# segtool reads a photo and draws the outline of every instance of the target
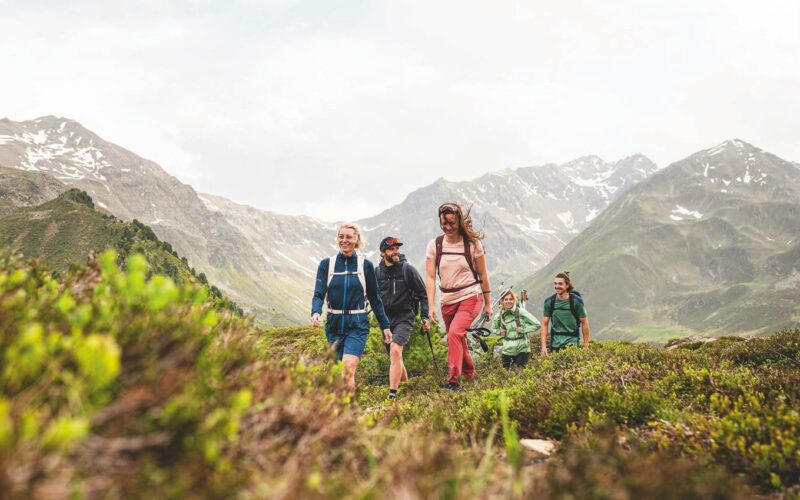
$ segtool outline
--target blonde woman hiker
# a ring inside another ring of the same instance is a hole
[[[539,330],[541,326],[534,316],[518,303],[516,294],[510,289],[501,296],[500,309],[493,319],[492,328],[493,333],[500,336],[503,340],[501,353],[503,366],[508,370],[512,366],[525,367],[531,355],[530,335]]]
[[[437,316],[434,301],[437,275],[438,274],[442,317],[446,325],[448,349],[449,379],[443,388],[454,391],[459,389],[461,378],[470,380],[475,378],[475,366],[467,345],[467,330],[479,313],[491,318],[492,310],[491,290],[484,249],[480,241],[485,237],[473,229],[469,210],[465,214],[459,203],[445,203],[438,208],[438,222],[443,234],[430,241],[427,248],[426,271],[426,287],[430,319],[435,323]]]
[[[323,304],[327,302],[327,320],[325,326],[325,331],[328,342],[335,349],[336,359],[343,362],[345,370],[343,374],[351,391],[355,392],[355,374],[360,359],[364,352],[370,325],[367,310],[368,302],[383,331],[384,343],[389,344],[392,340],[389,320],[385,312],[379,291],[373,264],[362,256],[357,254],[356,250],[365,247],[359,228],[354,224],[345,223],[338,229],[337,240],[339,251],[336,255],[322,260],[317,271],[315,290],[313,295],[311,325],[317,329],[322,323],[321,317]]]

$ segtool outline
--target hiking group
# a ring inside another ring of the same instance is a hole
[[[327,304],[325,331],[328,342],[344,366],[344,376],[351,391],[355,390],[356,369],[365,349],[370,324],[368,315],[371,308],[383,333],[383,340],[390,358],[389,379],[389,399],[395,399],[400,382],[409,379],[403,360],[403,350],[410,340],[418,314],[430,344],[430,325],[439,320],[435,302],[437,277],[439,282],[441,318],[444,322],[447,338],[449,375],[443,389],[458,390],[462,381],[476,379],[475,365],[468,347],[468,331],[478,317],[486,321],[493,315],[492,293],[482,234],[473,229],[469,210],[465,212],[457,202],[442,204],[438,210],[438,222],[442,233],[428,243],[426,253],[425,280],[400,252],[401,240],[391,236],[384,238],[379,245],[381,260],[377,268],[371,262],[356,252],[365,246],[360,230],[356,224],[341,224],[337,234],[338,254],[320,261],[312,303],[311,325],[322,327],[322,307]],[[557,273],[553,283],[556,293],[544,299],[542,325],[525,308],[511,289],[502,292],[498,302],[499,309],[492,322],[492,332],[502,338],[501,356],[504,368],[525,366],[531,355],[530,335],[540,330],[541,356],[572,346],[589,347],[589,325],[583,298],[573,287],[568,272]]]

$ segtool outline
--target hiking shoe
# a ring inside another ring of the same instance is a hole
[[[395,400],[397,396],[396,393],[389,393],[387,399],[390,400]]]
[[[454,382],[449,381],[441,387],[444,388],[442,389],[449,390],[455,392],[459,390],[460,389],[460,385],[459,384]]]

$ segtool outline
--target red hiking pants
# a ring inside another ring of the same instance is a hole
[[[446,327],[448,342],[449,382],[459,383],[462,376],[467,379],[472,379],[475,375],[475,366],[468,349],[467,340],[467,329],[479,314],[482,308],[482,295],[476,295],[468,299],[455,303],[441,306],[442,314]]]

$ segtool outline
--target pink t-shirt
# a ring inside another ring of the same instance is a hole
[[[456,288],[467,285],[476,281],[463,255],[450,255],[444,254],[441,259],[439,271],[440,277],[440,287],[445,288]],[[482,294],[481,284],[477,283],[460,291],[447,293],[441,291],[441,304],[447,304],[456,303],[470,298],[476,294]],[[477,267],[474,263],[474,260],[485,254],[481,241],[470,241],[470,250],[473,258],[473,265],[477,273]],[[464,253],[463,239],[454,244],[448,243],[445,237],[442,246],[443,252]],[[435,238],[429,242],[427,249],[427,258],[435,262],[436,256],[436,247]]]

